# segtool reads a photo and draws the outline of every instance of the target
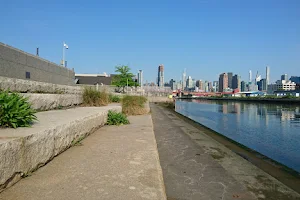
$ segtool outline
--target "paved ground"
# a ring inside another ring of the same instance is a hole
[[[280,200],[300,199],[299,194],[295,192],[244,159],[231,151],[221,144],[217,142],[195,127],[181,119],[173,112],[167,109],[151,103],[151,112],[153,120],[155,136],[157,141],[160,160],[166,189],[167,199],[173,200],[194,199],[198,200],[237,199],[263,199]]]
[[[116,126],[101,128],[83,141],[81,145],[73,147],[58,156],[45,166],[41,168],[34,173],[0,194],[0,200],[6,200],[69,200],[86,199],[90,200],[97,199],[134,199],[138,200],[143,199],[160,200],[166,198],[163,184],[161,168],[159,162],[157,148],[153,130],[152,120],[150,115],[130,117],[131,125],[115,127]]]

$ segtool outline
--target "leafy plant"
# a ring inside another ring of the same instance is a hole
[[[129,124],[129,120],[127,118],[125,114],[114,111],[109,110],[108,114],[107,125],[122,125]]]
[[[116,68],[115,72],[116,72],[120,73],[116,75],[113,77],[112,85],[113,85],[117,86],[119,93],[121,89],[122,89],[123,94],[125,91],[125,87],[127,86],[131,87],[134,86],[138,86],[138,84],[133,80],[134,74],[133,75],[130,71],[130,68],[127,66],[116,66]]]
[[[90,87],[86,87],[84,90],[83,95],[83,104],[87,106],[103,106],[108,105],[109,101],[109,96],[107,92],[105,91],[100,92]]]
[[[126,95],[128,96],[123,97],[122,102],[122,111],[124,114],[131,115],[139,115],[144,114],[146,113],[146,109],[144,108],[146,101],[147,103],[147,98],[146,98],[142,96],[132,96]]]
[[[31,108],[31,104],[29,103],[27,98],[25,98],[20,95],[16,93],[12,93],[10,94],[7,92],[1,92],[0,90],[0,126],[3,127],[11,127],[15,128],[20,127],[28,127],[37,119],[35,115],[36,111],[35,110]]]
[[[109,94],[109,101],[112,102],[117,103],[121,102],[121,100],[120,96],[111,94]]]

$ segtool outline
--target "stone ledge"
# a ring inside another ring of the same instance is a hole
[[[54,84],[50,83],[27,80],[12,78],[4,77],[0,76],[0,90],[8,90],[12,92],[29,93],[40,93],[61,94],[82,94],[83,90],[83,86],[76,86],[74,83],[74,86],[64,85]]]
[[[107,114],[109,110],[113,110],[121,112],[121,106],[117,105],[112,105],[104,107],[83,107],[72,109],[51,111],[36,113],[39,121],[30,128],[6,129],[0,129],[0,192],[9,187],[31,172],[44,165],[56,156],[71,146],[73,142],[88,135],[92,132],[106,123],[107,119]]]
[[[22,96],[27,97],[29,102],[32,104],[32,108],[36,110],[42,110],[40,111],[51,110],[57,108],[61,107],[59,106],[65,107],[79,105],[83,102],[81,94],[41,94],[25,93],[21,93]]]

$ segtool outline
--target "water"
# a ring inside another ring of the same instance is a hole
[[[300,118],[295,117],[295,113],[300,113],[300,105],[278,104],[252,103],[246,102],[215,101],[206,100],[180,100],[176,102],[176,111],[225,136],[233,140],[259,152],[264,155],[297,171],[300,172]]]

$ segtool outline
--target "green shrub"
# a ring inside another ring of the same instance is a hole
[[[118,103],[122,101],[121,100],[120,96],[111,94],[109,94],[109,101],[114,103]]]
[[[148,99],[142,96],[130,96],[126,95],[128,96],[123,97],[122,102],[122,112],[127,115],[140,115],[148,113],[144,106]]]
[[[129,120],[127,118],[125,114],[109,110],[108,114],[107,125],[120,125],[129,124]]]
[[[105,91],[100,92],[90,87],[86,87],[84,90],[83,95],[83,104],[86,106],[103,106],[108,105],[109,101],[109,97],[108,93],[104,90]]]
[[[35,115],[36,111],[32,109],[30,104],[27,100],[29,99],[23,97],[16,93],[9,94],[8,92],[1,92],[0,90],[0,126],[3,127],[11,127],[15,128],[20,127],[28,127],[37,119]]]

